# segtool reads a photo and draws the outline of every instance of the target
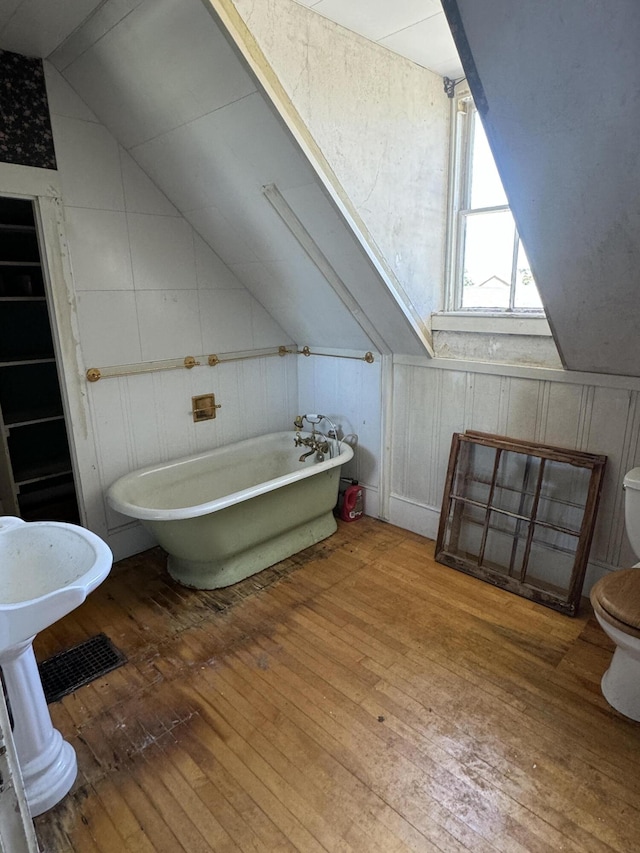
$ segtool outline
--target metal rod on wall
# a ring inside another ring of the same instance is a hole
[[[113,378],[130,376],[147,373],[185,368],[190,369],[202,363],[191,356],[186,356],[182,363],[164,364],[156,363],[151,365],[148,363],[143,363],[132,365],[128,365],[123,369],[118,367],[94,368],[89,368],[86,372],[86,379],[90,382],[94,383],[103,378]]]
[[[362,360],[370,364],[375,361],[373,353],[369,351],[364,354],[364,356],[358,356],[339,354],[316,352],[312,352],[308,346],[304,346],[301,350],[297,350],[299,355],[310,356],[316,356],[338,358],[357,360]]]
[[[196,357],[188,356],[177,362],[161,361],[100,368],[89,368],[86,372],[86,377],[89,382],[96,382],[103,378],[115,378],[183,368],[191,369],[204,363],[212,366],[229,361],[233,361],[274,356],[283,356],[297,351],[280,345],[276,351],[260,351],[244,355],[221,357],[213,354]]]
[[[296,352],[283,346],[280,346],[277,351],[273,352],[256,354],[257,353],[238,356],[220,357],[215,354],[208,355],[208,366],[214,366],[223,363],[257,358],[261,357],[282,356]]]
[[[219,356],[215,353],[200,357],[186,356],[182,361],[162,362],[153,362],[98,368],[89,368],[86,372],[87,381],[94,383],[101,379],[125,377],[177,369],[191,369],[204,363],[212,367],[229,362],[276,356],[284,356],[290,354],[359,360],[372,364],[375,360],[374,355],[370,351],[361,356],[334,353],[312,352],[309,346],[296,349],[280,346],[276,351],[263,351],[239,355]]]

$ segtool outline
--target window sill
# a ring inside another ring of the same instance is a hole
[[[448,312],[431,314],[431,327],[433,331],[471,332],[477,333],[552,337],[551,330],[545,317],[539,316],[493,314],[489,313]]]

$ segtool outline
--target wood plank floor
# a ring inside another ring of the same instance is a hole
[[[81,608],[38,637],[36,651],[40,660],[103,630],[127,655],[129,663],[51,706],[54,722],[77,750],[80,774],[70,796],[35,823],[43,853],[181,853],[278,851],[384,853],[466,851],[516,853],[640,851],[640,727],[612,710],[600,695],[599,681],[611,658],[611,647],[587,608],[579,618],[569,618],[433,562],[433,542],[368,518],[342,525],[334,537],[226,591],[190,591],[170,581],[159,548],[121,562]]]

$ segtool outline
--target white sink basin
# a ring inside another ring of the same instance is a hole
[[[110,549],[99,537],[84,528],[60,522],[40,522],[26,523],[19,519],[0,518],[0,651],[34,636],[79,606],[90,592],[102,582],[111,568],[112,556]]]
[[[77,767],[75,752],[52,725],[32,647],[34,636],[82,604],[89,593],[105,579],[112,565],[112,555],[109,548],[99,537],[82,527],[60,522],[26,522],[14,517],[0,517],[0,664],[14,719],[13,735],[27,800],[32,816],[40,814],[55,805],[70,789],[76,777]]]

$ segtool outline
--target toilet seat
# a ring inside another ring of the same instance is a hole
[[[629,636],[640,638],[640,568],[617,570],[600,579],[593,587],[590,594],[590,599],[595,612],[605,621]]]

